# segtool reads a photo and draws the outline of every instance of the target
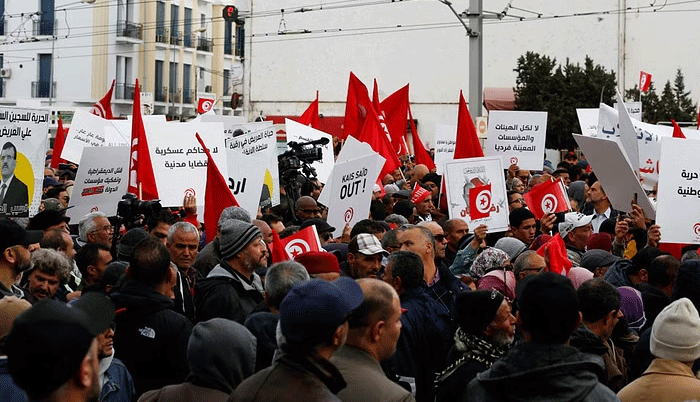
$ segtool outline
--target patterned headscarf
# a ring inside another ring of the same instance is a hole
[[[475,279],[480,278],[490,271],[498,269],[502,269],[509,263],[510,259],[509,255],[504,251],[492,247],[488,247],[477,256],[472,265],[470,271],[470,276]]]

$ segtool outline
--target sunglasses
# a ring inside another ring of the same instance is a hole
[[[320,235],[320,238],[325,241],[331,240],[333,238],[331,234],[327,232]]]
[[[445,240],[446,239],[446,235],[442,234],[436,234],[435,236],[434,234],[434,239],[439,242],[441,242]]]

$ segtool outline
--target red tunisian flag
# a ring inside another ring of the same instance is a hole
[[[544,244],[536,251],[540,256],[545,257],[548,262],[547,269],[551,272],[560,273],[558,274],[566,275],[572,266],[572,262],[568,258],[564,242],[559,233],[556,233],[551,239]],[[546,252],[548,258],[544,256]]]
[[[469,189],[469,215],[471,220],[489,217],[492,204],[491,184],[484,185],[478,186]]]
[[[675,138],[681,138],[685,139],[686,138],[682,131],[680,127],[674,119],[671,119],[672,125],[673,123],[673,128],[674,128],[672,137]]]
[[[385,100],[381,102],[381,109],[385,119],[385,123],[391,136],[392,145],[397,149],[400,155],[405,154],[409,152],[406,142],[406,120],[410,111],[409,98],[409,86],[408,84],[392,94],[388,96]]]
[[[272,230],[273,241],[269,246],[271,253],[271,259],[272,263],[275,263],[289,260],[291,259],[287,253],[277,231]]]
[[[342,136],[341,139],[345,139],[349,134],[357,138],[364,124],[365,120],[373,108],[366,86],[351,72],[349,82]]]
[[[301,254],[311,251],[322,251],[320,240],[314,224],[304,229],[279,241],[279,245],[281,245],[288,259],[292,259]],[[280,257],[282,254],[275,250],[272,251],[273,257],[273,263],[276,262],[273,256],[277,253]],[[275,244],[273,239],[273,248],[277,250],[278,244]]]
[[[319,109],[318,90],[316,93],[316,98],[309,106],[306,110],[300,117],[297,121],[302,124],[309,126],[315,129],[319,129],[320,124],[319,113]]]
[[[138,195],[140,200],[153,200],[159,198],[153,170],[141,112],[140,93],[138,79],[136,79],[133,108],[130,159],[128,192]]]
[[[62,150],[64,146],[67,132],[63,127],[62,118],[59,117],[58,126],[54,143],[53,151],[50,166],[57,170],[60,163],[65,163],[66,161],[60,157]]]
[[[369,113],[365,121],[359,136],[355,138],[370,145],[372,149],[386,159],[383,167],[378,177],[381,178],[387,174],[391,174],[395,169],[400,168],[401,164],[395,150],[389,141],[389,139],[380,124],[379,118],[373,109],[369,109]]]
[[[218,221],[223,210],[228,207],[233,206],[240,206],[229,188],[225,178],[221,174],[213,159],[209,150],[205,145],[198,133],[196,133],[196,137],[205,152],[207,156],[207,174],[205,190],[205,196],[204,221],[206,229],[207,243],[211,242],[216,235],[217,231]]]
[[[528,193],[522,194],[529,208],[534,215],[536,219],[541,219],[545,214],[563,212],[571,209],[567,193],[560,179],[555,181],[547,181],[534,186]]]
[[[114,79],[110,88],[106,95],[100,100],[94,104],[90,110],[90,113],[101,117],[105,119],[114,119],[111,108],[111,101],[115,83]]]
[[[640,71],[640,75],[639,88],[641,92],[647,92],[649,89],[651,83],[652,75],[643,71]]]
[[[453,159],[458,159],[476,157],[483,157],[484,155],[478,138],[476,129],[473,123],[472,118],[468,110],[462,91],[460,91],[460,96],[458,114],[458,122],[456,138],[455,150]]]
[[[214,104],[216,103],[216,99],[206,98],[199,98],[198,103],[198,113],[200,114],[204,114],[210,112],[213,108]]]

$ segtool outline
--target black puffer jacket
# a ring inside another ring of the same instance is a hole
[[[240,274],[234,271],[226,262],[222,262],[214,268],[205,279],[198,281],[195,286],[195,314],[197,322],[207,321],[212,318],[224,318],[244,324],[246,318],[255,311],[259,304],[264,302],[262,282],[259,276],[254,273],[250,283],[242,279]]]

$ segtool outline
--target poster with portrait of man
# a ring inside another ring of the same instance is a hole
[[[0,165],[2,179],[0,183],[0,216],[16,218],[21,217],[31,217],[37,213],[40,205],[42,192],[43,174],[48,144],[48,130],[49,112],[45,110],[5,107],[0,107],[0,138],[1,154]]]

